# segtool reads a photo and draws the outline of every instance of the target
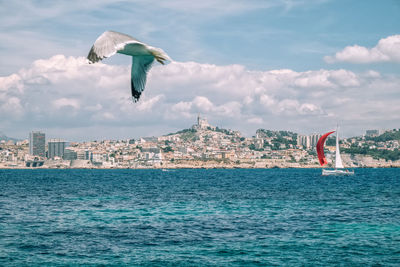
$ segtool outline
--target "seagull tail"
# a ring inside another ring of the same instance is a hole
[[[172,59],[161,49],[157,48],[152,51],[152,53],[156,60],[163,65],[165,64],[165,61],[172,61]]]

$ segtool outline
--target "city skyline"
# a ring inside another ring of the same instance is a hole
[[[173,133],[156,137],[144,137],[136,139],[116,140],[95,140],[84,142],[67,142],[62,139],[53,139],[45,140],[46,133],[36,131],[30,132],[30,139],[16,142],[0,140],[0,168],[128,168],[228,168],[307,168],[319,166],[315,151],[317,142],[321,140],[322,134],[301,135],[287,131],[273,131],[266,129],[258,129],[255,136],[248,138],[242,136],[240,132],[230,129],[222,129],[209,124],[206,118],[198,116],[196,123],[189,128]],[[399,166],[400,162],[399,145],[399,138],[400,128],[386,131],[368,130],[363,137],[341,138],[342,156],[348,166],[357,167],[390,167]],[[326,139],[325,148],[329,151],[326,158],[332,158],[332,151],[336,153],[335,138]]]
[[[317,138],[317,136],[321,136],[324,132],[316,133],[318,132],[310,132],[306,133],[302,132],[298,132],[288,129],[278,129],[258,128],[254,133],[250,133],[250,135],[246,135],[236,129],[225,128],[220,126],[216,126],[209,123],[207,118],[198,114],[196,116],[196,120],[193,121],[195,124],[188,125],[187,127],[177,130],[173,132],[166,132],[159,135],[151,135],[129,136],[125,138],[118,138],[111,136],[107,138],[71,140],[65,140],[65,137],[61,135],[50,135],[50,137],[46,137],[46,144],[49,142],[63,142],[68,144],[70,142],[84,142],[95,141],[118,140],[125,140],[142,138],[151,137],[157,137],[169,135],[186,129],[190,129],[196,125],[201,125],[203,124],[212,129],[218,128],[240,132],[243,136],[248,137],[257,137],[257,131],[261,129],[276,131],[289,131],[297,134],[302,137]],[[366,129],[364,132],[357,135],[343,136],[341,137],[348,138],[364,136],[378,135],[388,131],[400,129],[395,127],[396,128],[374,129]],[[30,140],[32,133],[38,133],[47,134],[46,130],[35,129],[28,132],[28,137],[16,138],[12,136],[8,136],[1,132],[0,133],[3,137],[7,137],[7,139],[17,141]],[[313,141],[304,139],[303,142],[313,144],[317,141],[314,140]],[[335,131],[337,126],[329,128],[323,131]]]
[[[399,97],[400,23],[396,16],[400,10],[400,3],[388,0],[384,4],[373,1],[332,1],[328,0],[300,1],[205,1],[189,4],[179,0],[166,3],[133,1],[48,3],[43,1],[3,2],[0,14],[3,62],[0,66],[0,131],[11,137],[26,139],[26,133],[34,129],[45,131],[47,135],[73,141],[135,138],[142,136],[158,136],[189,127],[199,112],[207,117],[211,125],[237,130],[250,137],[257,129],[286,130],[304,134],[321,133],[340,124],[343,136],[358,136],[370,129],[397,129],[400,118]],[[135,104],[129,98],[130,61],[122,56],[109,59],[103,64],[89,65],[85,58],[94,40],[105,30],[114,30],[127,33],[141,40],[164,48],[174,61],[162,68],[156,64],[149,74],[147,88],[141,100]],[[163,14],[154,17],[148,14]]]
[[[210,124],[207,118],[198,114],[193,124],[183,129],[179,129],[175,132],[164,133],[158,136],[154,136],[146,135],[133,137],[133,136],[126,138],[111,138],[84,140],[77,141],[71,140],[66,140],[61,136],[56,136],[44,137],[46,146],[49,143],[57,143],[57,145],[64,147],[68,147],[69,142],[83,142],[104,141],[133,140],[143,138],[157,138],[170,135],[179,132],[190,129],[206,129],[217,130],[215,129],[226,130],[236,132],[243,136],[248,138],[252,137],[258,138],[258,132],[261,130],[270,130],[272,129],[261,128],[257,129],[254,133],[249,136],[246,136],[236,129],[228,129]],[[294,132],[289,130],[291,132],[297,134],[301,141],[302,145],[309,148],[315,146],[318,139],[324,133],[317,133],[313,132],[309,133]],[[368,136],[374,136],[379,135],[392,130],[396,131],[400,129],[400,128],[394,128],[392,129],[371,129],[365,130],[365,132],[357,136],[341,136],[344,138],[348,138]],[[4,133],[0,132],[3,136],[10,140],[18,141],[30,141],[34,133],[38,133],[46,136],[46,131],[42,130],[33,130],[28,133],[28,138],[16,139],[12,137],[4,135]],[[331,129],[327,129],[327,131],[337,131],[336,127]],[[275,129],[274,131],[288,131],[282,129]],[[0,137],[0,141],[4,141]]]

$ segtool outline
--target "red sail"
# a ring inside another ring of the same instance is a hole
[[[329,132],[320,137],[320,138],[317,143],[317,145],[316,147],[319,160],[319,161],[321,165],[322,166],[328,163],[327,162],[327,161],[324,154],[324,144],[326,140],[329,135],[335,132],[336,131],[333,131]]]

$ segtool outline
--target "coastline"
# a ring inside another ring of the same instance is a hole
[[[47,170],[65,169],[63,170],[72,169],[97,169],[101,170],[114,169],[131,170],[135,169],[140,170],[152,170],[150,169],[158,170],[167,170],[190,169],[322,169],[324,168],[316,164],[304,165],[286,165],[288,164],[280,165],[281,164],[275,165],[263,166],[259,164],[242,164],[238,165],[224,164],[191,165],[191,164],[170,164],[166,165],[146,166],[67,166],[46,166],[46,165],[39,167],[11,166],[0,166],[0,170],[9,170],[16,169],[33,170],[38,169],[42,170],[49,169]],[[389,168],[400,168],[400,164],[396,162],[396,164],[373,165],[371,166],[357,166],[345,167],[348,169]]]
[[[305,169],[316,168],[323,169],[316,160],[312,160],[305,162],[292,161],[285,158],[283,159],[239,159],[235,160],[223,159],[195,160],[191,159],[163,160],[156,161],[150,160],[146,160],[126,162],[114,162],[106,161],[101,164],[97,164],[88,160],[45,160],[42,166],[27,167],[24,161],[4,162],[0,162],[0,169],[265,169],[280,168],[284,169],[291,168]],[[346,168],[400,168],[400,160],[394,161],[379,159],[375,159],[369,156],[352,155],[348,154],[342,154],[343,163]],[[334,168],[334,164],[330,163],[323,168]]]

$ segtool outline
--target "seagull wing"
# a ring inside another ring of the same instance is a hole
[[[131,84],[132,98],[133,96],[135,102],[139,101],[140,96],[144,89],[145,88],[146,80],[147,73],[151,67],[153,62],[154,62],[155,57],[152,55],[140,55],[138,56],[133,56],[132,59],[131,80]]]
[[[135,42],[140,42],[134,38],[128,35],[112,31],[106,31],[96,40],[89,53],[87,59],[92,63],[94,63],[111,56],[115,54],[119,48],[124,46],[125,44]]]
[[[136,103],[139,99],[141,94],[145,88],[147,72],[151,69],[152,63],[156,60],[163,65],[167,60],[171,60],[167,54],[162,49],[149,46],[128,35],[112,31],[106,31],[96,40],[87,57],[91,64],[118,53],[132,56],[131,83],[131,87],[132,97]]]

